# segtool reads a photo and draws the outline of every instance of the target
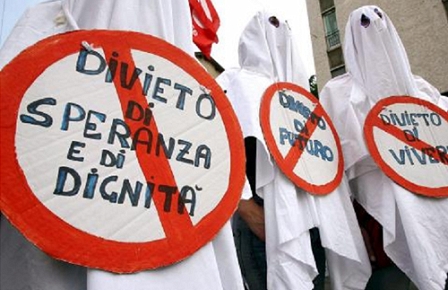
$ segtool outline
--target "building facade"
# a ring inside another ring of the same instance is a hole
[[[307,0],[307,6],[318,86],[320,90],[331,78],[346,72],[343,56],[343,44],[345,28],[350,13],[357,8],[364,5],[377,5],[386,12],[394,24],[406,49],[413,73],[422,77],[435,86],[438,90],[446,95],[448,95],[448,0],[398,0],[394,1],[382,0]]]

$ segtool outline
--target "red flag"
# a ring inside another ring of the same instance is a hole
[[[212,44],[218,42],[217,31],[220,25],[220,20],[218,15],[211,1],[212,0],[189,0],[191,12],[193,23],[193,41],[199,48],[206,58],[210,59]]]

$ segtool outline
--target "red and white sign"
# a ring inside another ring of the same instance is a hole
[[[405,188],[412,192],[432,197],[448,197],[448,113],[430,102],[424,100],[406,96],[393,96],[380,101],[372,108],[367,117],[364,127],[364,132],[367,146],[373,158],[387,176]]]
[[[210,75],[189,55],[162,40],[141,33],[97,30],[72,32],[47,38],[21,53],[1,71],[1,211],[33,243],[53,257],[84,266],[122,273],[155,268],[172,264],[188,257],[213,238],[233,214],[239,201],[244,181],[244,147],[242,135],[237,119],[224,93]]]
[[[296,186],[300,187],[313,194],[322,195],[330,193],[340,184],[343,174],[343,158],[338,136],[330,119],[316,98],[305,89],[292,83],[280,82],[272,85],[265,91],[260,108],[260,119],[264,137],[270,152],[280,169]]]

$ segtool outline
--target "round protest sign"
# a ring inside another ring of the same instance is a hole
[[[367,117],[364,127],[364,132],[367,146],[374,160],[384,172],[388,176],[397,183],[412,192],[432,197],[448,197],[448,113],[435,105],[427,101],[407,96],[393,96],[380,101],[372,108]]]
[[[210,75],[191,57],[179,49],[160,39],[139,33],[95,30],[73,32],[50,37],[26,49],[1,71],[1,210],[11,222],[31,241],[51,256],[79,265],[121,273],[152,269],[172,264],[188,257],[212,239],[230,218],[238,204],[244,182],[244,147],[242,135],[237,119],[224,93]]]
[[[272,85],[265,91],[260,108],[260,120],[263,134],[269,150],[279,168],[295,185],[313,194],[320,195],[331,193],[340,184],[343,174],[343,158],[338,136],[330,119],[316,98],[305,89],[292,83],[280,82]]]

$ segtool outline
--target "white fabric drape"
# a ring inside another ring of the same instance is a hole
[[[406,273],[419,289],[444,289],[448,269],[448,199],[432,199],[416,195],[399,186],[391,180],[379,169],[370,156],[363,139],[363,126],[368,113],[378,100],[394,95],[408,95],[427,100],[447,110],[448,102],[436,89],[423,79],[412,74],[404,47],[391,21],[385,12],[376,6],[364,6],[351,13],[346,28],[346,38],[344,44],[344,57],[347,65],[348,73],[329,81],[320,94],[322,104],[334,122],[341,139],[344,155],[346,162],[345,166],[352,188],[352,192],[361,205],[383,226],[384,248],[387,254],[401,270]]]
[[[234,290],[243,289],[243,285],[229,222],[219,233],[216,238],[190,257],[172,266],[150,271],[144,271],[136,274],[118,275],[98,270],[84,268],[57,261],[47,256],[25,240],[2,216],[1,221],[1,282],[1,290],[31,289],[60,290],[66,289],[75,290],[87,290],[171,290],[185,289],[222,290]],[[168,0],[136,0],[128,1],[96,0],[64,0],[46,2],[29,9],[22,17],[13,30],[0,52],[0,68],[7,64],[16,55],[29,46],[48,36],[77,29],[105,29],[138,31],[162,38],[193,56],[194,46],[192,39],[192,25],[188,1]],[[2,88],[1,98],[7,97]]]
[[[309,230],[314,227],[319,227],[323,246],[325,247],[333,289],[363,289],[370,275],[370,265],[349,196],[348,186],[345,180],[333,193],[322,197],[313,196],[297,187],[285,177],[271,159],[260,128],[259,111],[261,99],[266,88],[275,82],[285,81],[297,84],[308,89],[308,80],[299,56],[297,44],[290,29],[285,21],[279,21],[278,27],[270,23],[269,19],[272,15],[267,12],[259,12],[250,21],[242,33],[239,44],[239,58],[240,68],[229,69],[219,76],[217,80],[226,92],[236,112],[243,130],[244,137],[254,136],[258,141],[257,146],[256,189],[258,194],[264,198],[268,276],[268,290],[297,289],[313,289],[312,279],[318,274],[311,247]]]

